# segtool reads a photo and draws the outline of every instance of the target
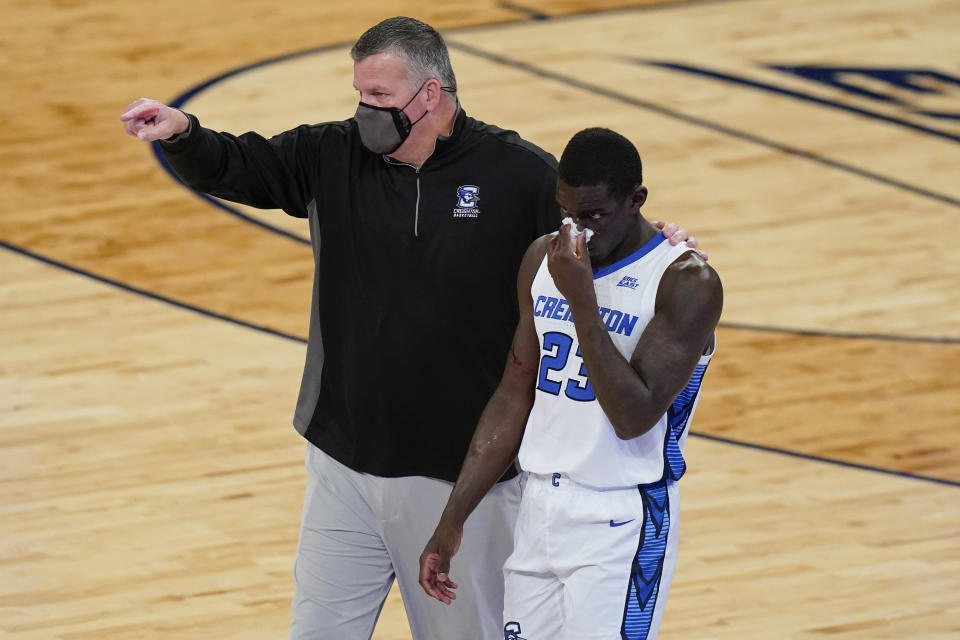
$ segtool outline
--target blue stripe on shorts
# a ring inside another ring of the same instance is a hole
[[[661,481],[654,484],[639,486],[644,506],[644,523],[637,553],[633,562],[620,636],[625,640],[645,640],[649,634],[660,585],[670,523],[669,508],[666,481]]]

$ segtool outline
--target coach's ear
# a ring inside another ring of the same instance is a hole
[[[435,78],[430,78],[424,85],[424,89],[423,90],[426,97],[425,105],[426,111],[433,111],[437,109],[443,97],[444,92],[442,89],[442,84]]]

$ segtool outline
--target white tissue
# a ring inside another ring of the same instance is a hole
[[[585,242],[589,243],[594,233],[590,228],[586,228],[582,231],[579,230],[571,217],[565,217],[561,223],[565,225],[569,223],[570,227],[569,231],[571,243],[575,246],[577,237],[582,233],[586,234],[585,237]]]

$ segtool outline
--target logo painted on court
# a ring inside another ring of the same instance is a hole
[[[797,89],[730,72],[685,63],[628,58],[626,62],[651,66],[769,93],[877,120],[928,135],[960,142],[960,108],[960,78],[934,69],[814,65],[765,65],[764,68],[816,83],[809,91]]]
[[[930,69],[816,66],[800,66],[770,65],[769,68],[793,75],[881,103],[896,104],[916,114],[944,120],[960,120],[960,110],[940,110],[933,106],[938,98],[948,96],[951,92],[960,96],[960,78]]]

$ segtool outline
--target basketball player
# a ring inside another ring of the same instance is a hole
[[[513,551],[505,565],[504,638],[534,640],[647,639],[656,637],[677,558],[678,481],[686,470],[682,452],[705,370],[714,350],[716,325],[722,308],[722,287],[716,272],[686,246],[673,246],[638,212],[647,198],[638,151],[625,137],[606,129],[586,129],[573,137],[560,158],[557,202],[573,223],[533,242],[522,261],[518,279],[520,318],[502,379],[480,419],[460,475],[434,533],[420,558],[420,583],[428,594],[450,605],[457,585],[448,574],[450,560],[459,548],[467,516],[519,452],[523,489]]]

